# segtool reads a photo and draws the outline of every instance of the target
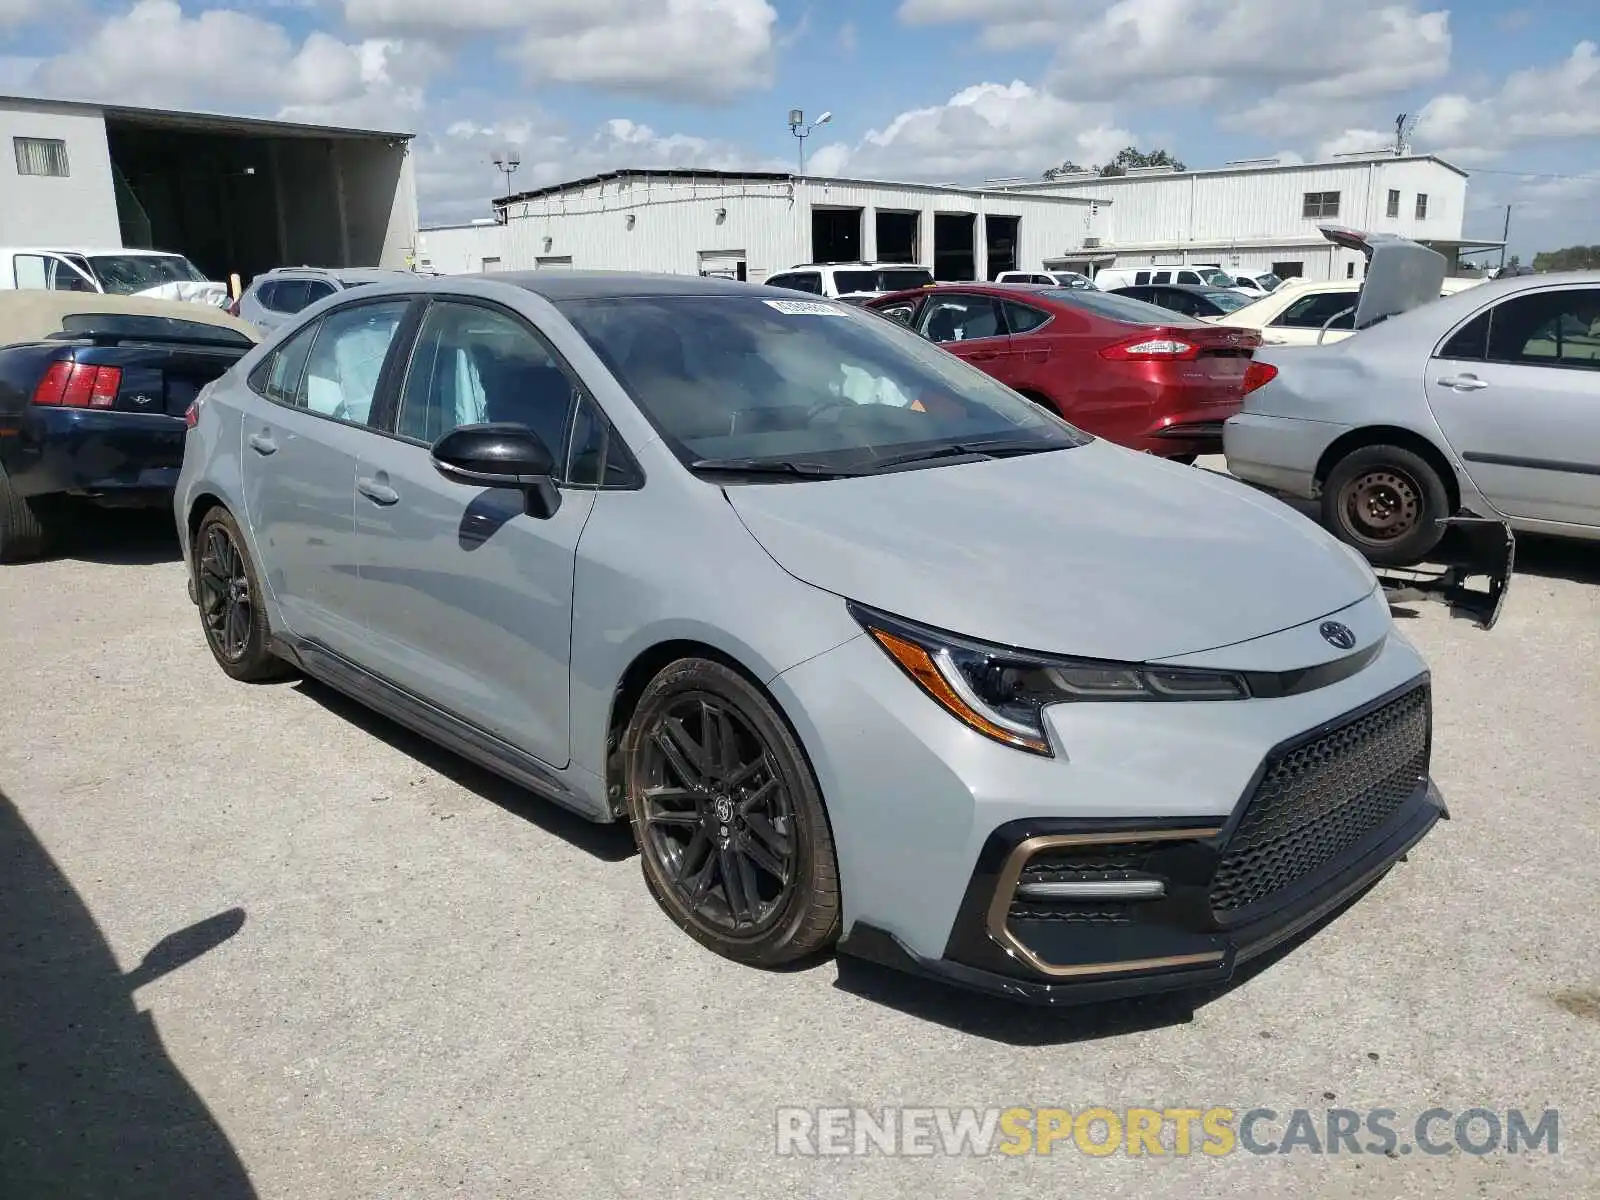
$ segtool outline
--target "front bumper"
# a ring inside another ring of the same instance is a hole
[[[1247,923],[1223,926],[1215,918],[1207,901],[1227,836],[1217,831],[1204,838],[1183,835],[1198,832],[1175,827],[1093,828],[1069,822],[1018,823],[995,830],[985,848],[945,955],[934,959],[915,955],[891,934],[865,922],[855,925],[839,951],[969,989],[1036,1004],[1070,1005],[1225,984],[1238,967],[1306,931],[1375,884],[1449,812],[1435,785],[1425,779],[1395,817],[1357,850],[1279,896],[1267,910]],[[1151,834],[1175,833],[1159,855],[1144,856],[1142,866],[1168,880],[1168,896],[1128,926],[1078,926],[1062,922],[1009,920],[1020,870],[1030,859],[1059,845],[1119,847],[1126,838],[1152,845]]]
[[[1427,668],[1390,621],[1380,593],[1333,615],[1356,632],[1364,666],[1334,682],[1280,698],[1218,703],[1057,705],[1048,711],[1056,757],[1031,756],[988,741],[954,721],[912,685],[871,641],[860,638],[779,676],[771,685],[808,747],[827,800],[840,866],[847,935],[840,950],[1023,1000],[1060,1003],[1211,984],[1227,979],[1238,964],[1293,936],[1362,891],[1427,833],[1444,808],[1428,777],[1428,704],[1409,713],[1409,756],[1386,766],[1383,804],[1349,808],[1352,821],[1326,851],[1280,873],[1269,894],[1236,904],[1241,822],[1269,772],[1319,738],[1337,737],[1399,698],[1427,692]],[[1160,880],[1161,897],[1036,912],[1016,908],[1018,883],[1038,856],[1077,844],[1105,857],[1130,851],[1137,860],[1093,865],[1095,878]],[[1313,624],[1186,660],[1189,664],[1277,670],[1313,666],[1316,646],[1329,649]],[[1336,763],[1328,779],[1359,779],[1371,764]]]
[[[71,408],[29,408],[6,455],[5,468],[13,489],[26,496],[69,494],[96,496],[145,495],[154,502],[171,495],[183,458],[186,425],[183,418],[157,413],[120,412]]]

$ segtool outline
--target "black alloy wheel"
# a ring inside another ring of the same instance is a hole
[[[839,911],[837,875],[830,834],[815,781],[789,730],[765,696],[734,670],[707,660],[683,660],[666,668],[647,688],[629,729],[626,759],[628,804],[648,883],[665,910],[696,939],[728,957],[765,966],[786,963],[822,950],[837,934]]]
[[[196,598],[207,643],[219,666],[232,678],[250,683],[283,677],[288,666],[270,652],[270,638],[259,583],[236,523],[226,509],[214,508],[202,519],[194,538]]]
[[[230,663],[237,663],[246,653],[253,613],[252,594],[242,555],[224,525],[219,522],[210,524],[200,547],[198,579],[199,602],[208,640],[219,657]]]

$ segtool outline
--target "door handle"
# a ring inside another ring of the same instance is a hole
[[[1481,390],[1490,386],[1487,382],[1471,374],[1464,374],[1459,376],[1444,377],[1437,380],[1440,386],[1463,392]]]
[[[269,434],[263,433],[250,434],[247,440],[251,448],[259,454],[266,456],[273,454],[279,447]]]
[[[382,506],[388,506],[397,503],[400,498],[398,492],[372,478],[362,477],[357,480],[357,490],[373,502]]]
[[[989,361],[1000,357],[1000,353],[996,351],[971,352],[965,357],[970,361]]]

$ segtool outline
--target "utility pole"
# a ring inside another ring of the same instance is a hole
[[[815,128],[828,124],[832,119],[832,111],[825,112],[813,123],[807,125],[803,110],[791,109],[789,115],[789,129],[798,142],[799,175],[805,176],[805,141]]]
[[[514,150],[507,154],[496,153],[492,159],[493,164],[499,173],[504,176],[504,187],[503,196],[509,198],[511,194],[511,177],[521,166],[520,154]],[[509,213],[509,205],[505,208],[496,212],[501,219],[501,223],[505,223]]]
[[[1509,232],[1511,220],[1512,205],[1506,205],[1502,244],[1500,254],[1500,268],[1503,273],[1506,264],[1507,242],[1509,238]]]

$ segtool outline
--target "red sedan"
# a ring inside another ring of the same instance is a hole
[[[902,323],[1090,433],[1138,450],[1188,462],[1200,454],[1221,453],[1222,423],[1240,409],[1254,350],[1262,343],[1258,332],[1200,322],[1128,297],[1092,290],[993,284],[954,284],[894,293],[869,301],[867,306]]]

